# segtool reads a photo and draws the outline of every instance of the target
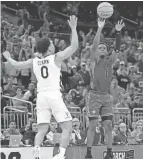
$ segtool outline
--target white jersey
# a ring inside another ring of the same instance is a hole
[[[37,92],[50,91],[59,90],[61,89],[60,85],[61,79],[60,81],[61,72],[60,74],[61,69],[56,65],[54,60],[55,56],[56,55],[50,55],[42,59],[38,57],[35,57],[33,60],[33,71],[37,79]]]

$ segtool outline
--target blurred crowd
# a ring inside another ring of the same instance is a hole
[[[143,115],[141,120],[135,120],[133,117],[133,110],[136,108],[143,108],[143,39],[137,39],[136,36],[131,36],[128,29],[122,32],[120,52],[118,54],[118,58],[113,65],[113,76],[110,91],[113,98],[113,108],[115,115],[113,125],[113,144],[136,144],[143,143]],[[87,95],[90,88],[90,46],[96,33],[94,28],[90,27],[88,33],[82,30],[78,30],[79,42],[79,48],[70,58],[63,61],[61,71],[62,76],[61,77],[63,99],[67,107],[72,110],[79,108],[83,118],[82,122],[75,113],[73,115],[73,131],[71,135],[70,144],[82,145],[86,143],[86,137],[88,126],[88,120],[86,108]],[[17,61],[25,61],[31,58],[34,58],[36,50],[36,42],[41,38],[50,38],[55,47],[55,53],[65,49],[69,44],[70,41],[61,36],[59,37],[57,32],[51,34],[51,27],[60,31],[60,26],[56,28],[50,20],[49,11],[49,5],[40,4],[38,15],[43,23],[42,27],[35,31],[34,25],[28,24],[26,18],[30,17],[29,10],[25,9],[17,11],[17,15],[20,15],[18,24],[14,25],[6,16],[1,17],[1,43],[2,53],[5,49],[11,53],[11,57]],[[1,54],[1,87],[2,85],[1,94],[1,112],[3,115],[3,108],[8,105],[8,102],[3,95],[6,95],[12,97],[16,97],[10,102],[14,106],[25,106],[30,111],[25,101],[29,101],[35,105],[37,96],[36,81],[33,81],[32,74],[32,70],[29,69],[21,70],[14,69],[11,64],[7,62]],[[17,124],[15,120],[10,121],[7,129],[1,132],[1,140],[8,140],[10,135],[21,135],[21,145],[34,145],[34,138],[37,131],[37,125],[35,119],[29,118],[28,124],[17,130]],[[58,145],[60,137],[61,129],[53,118],[50,124],[50,128],[44,140],[43,145]],[[99,123],[95,133],[94,145],[99,145],[106,144],[106,137],[102,126],[102,122],[99,118]],[[112,52],[115,47],[115,29],[113,28],[110,32],[110,38],[106,38],[107,33],[104,30],[101,37],[102,41],[106,42],[109,46],[109,54],[112,54]],[[70,8],[72,3],[68,2],[67,5],[67,10],[62,9],[69,14],[76,13],[78,16],[78,6],[82,7],[80,3],[73,3],[76,9],[71,11]],[[120,114],[127,113],[127,116],[121,118]],[[68,38],[70,39],[70,33]]]

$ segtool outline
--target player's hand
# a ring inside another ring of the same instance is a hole
[[[98,20],[98,27],[102,29],[104,27],[105,23],[105,18],[103,18],[99,17]]]
[[[4,51],[3,54],[4,57],[8,60],[10,57],[10,53],[8,51]]]
[[[70,20],[68,20],[69,25],[71,29],[76,29],[77,25],[77,17],[73,15],[71,17],[70,15]]]
[[[119,21],[118,22],[115,26],[116,31],[121,31],[122,29],[125,25],[123,22],[123,20]]]

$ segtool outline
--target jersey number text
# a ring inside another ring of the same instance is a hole
[[[42,66],[41,69],[41,75],[43,78],[47,78],[49,74],[48,73],[48,68],[46,66]]]

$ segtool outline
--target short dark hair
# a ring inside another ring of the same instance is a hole
[[[44,54],[42,53],[46,53],[50,45],[50,40],[49,39],[45,39],[41,38],[40,41],[39,39],[36,45],[37,49],[38,52]]]

